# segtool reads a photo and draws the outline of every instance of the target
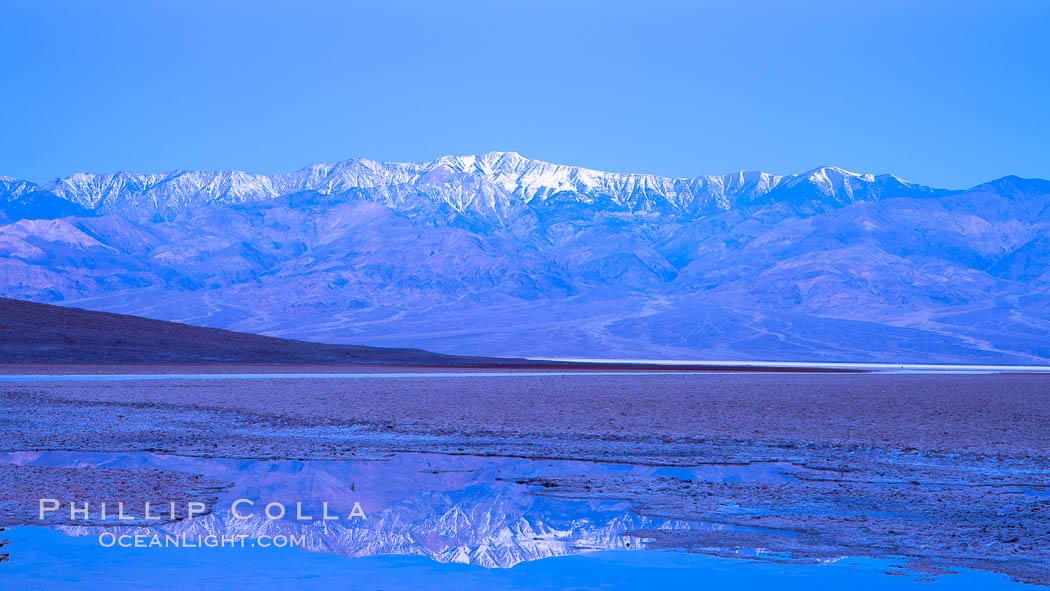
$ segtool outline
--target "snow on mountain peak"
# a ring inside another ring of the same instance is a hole
[[[493,151],[476,155],[444,156],[428,162],[385,162],[361,158],[309,165],[295,172],[270,175],[255,174],[239,171],[176,171],[160,174],[137,174],[125,172],[102,174],[76,173],[40,187],[51,194],[100,213],[121,212],[137,217],[168,216],[195,207],[263,201],[294,193],[311,192],[327,195],[355,194],[355,198],[369,198],[399,210],[444,204],[456,212],[474,210],[501,217],[508,207],[538,207],[556,197],[556,203],[569,199],[591,206],[702,215],[764,200],[782,200],[778,195],[789,192],[789,203],[805,202],[809,208],[822,207],[819,202],[838,205],[883,195],[883,185],[915,187],[888,175],[861,174],[826,165],[798,175],[783,176],[755,171],[744,171],[723,175],[676,178],[634,173],[613,173],[531,159],[511,151]]]

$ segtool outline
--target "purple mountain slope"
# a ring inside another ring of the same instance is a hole
[[[1050,182],[1009,177],[957,192],[928,188],[887,175],[863,175],[828,167],[789,177],[753,172],[675,179],[647,175],[606,173],[530,160],[509,152],[400,164],[360,160],[310,166],[294,173],[265,176],[236,172],[76,175],[41,186],[0,178],[0,295],[290,338],[337,343],[418,347],[449,353],[522,356],[1033,363],[1050,362]]]

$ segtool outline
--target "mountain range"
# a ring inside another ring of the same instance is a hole
[[[544,357],[1000,363],[1050,363],[1050,181],[1005,177],[962,191],[931,188],[888,175],[859,174],[828,166],[789,177],[757,172],[675,179],[651,175],[608,173],[528,159],[510,151],[416,163],[389,163],[360,159],[309,166],[291,174],[260,175],[232,171],[204,172],[77,174],[42,185],[0,176],[0,296],[318,342],[423,348],[444,353]]]

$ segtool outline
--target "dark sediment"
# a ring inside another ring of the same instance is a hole
[[[125,365],[122,371],[159,373],[182,371],[197,373],[211,370],[230,371],[237,366],[253,366],[261,371],[358,371],[373,366],[401,368],[484,369],[604,371],[692,371],[815,372],[850,372],[854,370],[815,368],[726,367],[713,365],[658,365],[639,363],[584,363],[437,354],[417,349],[325,344],[269,337],[144,318],[0,298],[0,366],[21,374],[18,366],[35,365],[43,373],[107,372],[106,367]]]

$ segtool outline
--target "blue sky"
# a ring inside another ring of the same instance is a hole
[[[358,157],[403,161],[509,149],[530,157],[606,170],[682,176],[750,169],[792,174],[826,163],[864,172],[890,172],[920,182],[956,189],[1008,174],[1050,177],[1050,2],[755,2],[570,2],[263,2],[67,2],[0,0],[0,174],[42,182],[77,171],[204,169],[237,169],[266,173],[294,170],[308,163]]]

